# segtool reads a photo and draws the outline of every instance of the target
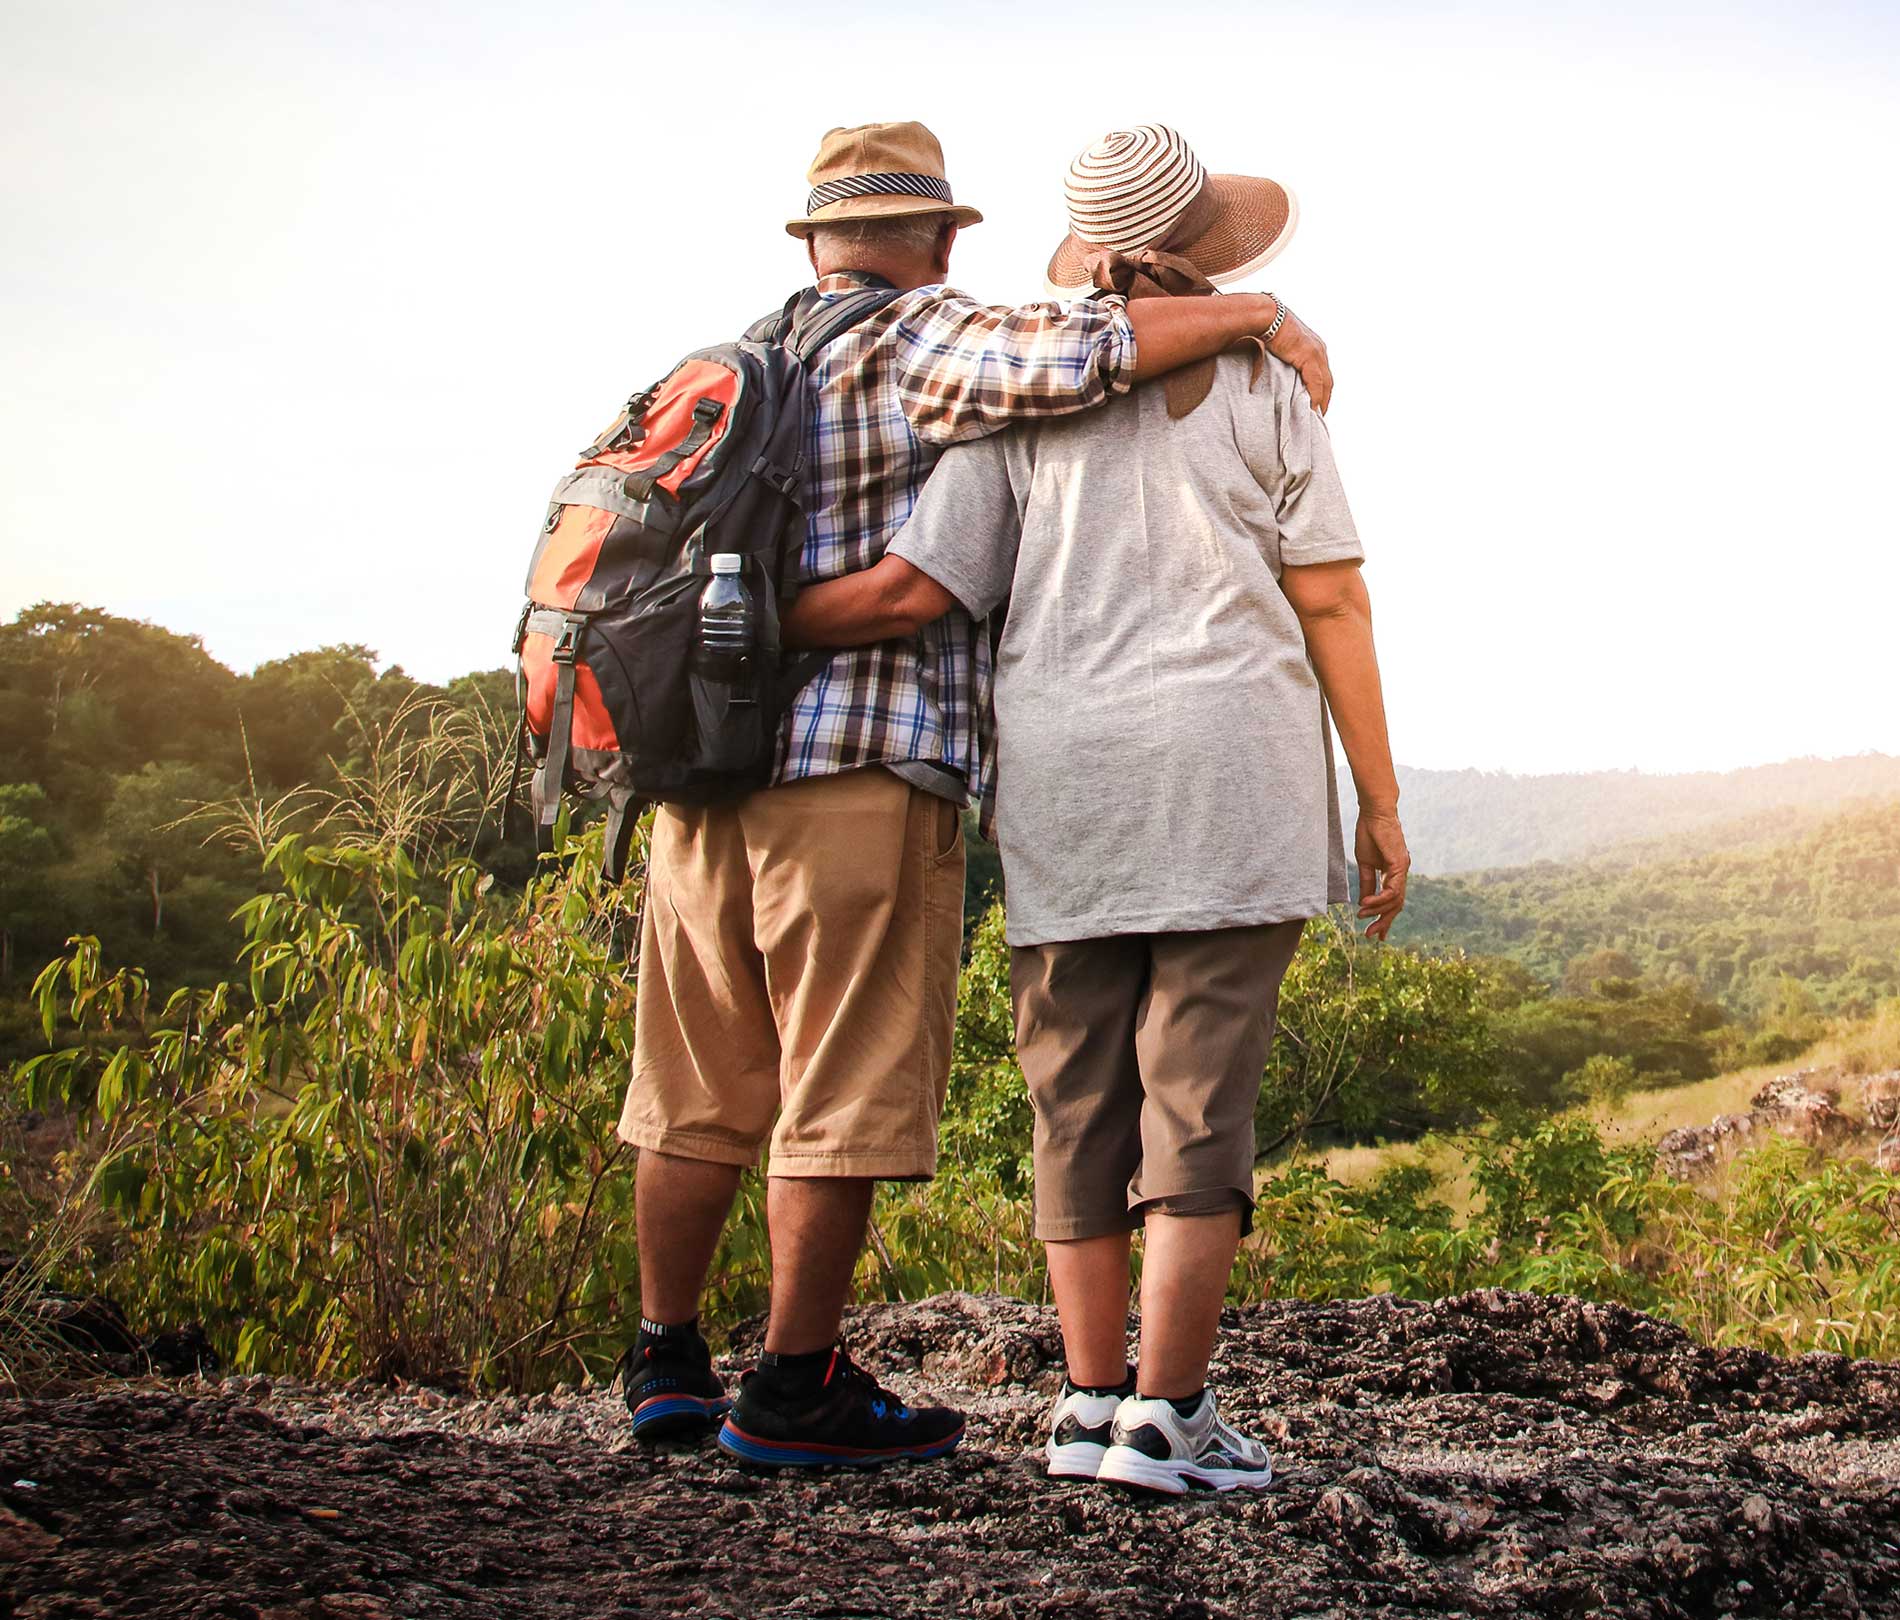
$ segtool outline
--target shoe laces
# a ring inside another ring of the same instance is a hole
[[[879,1389],[876,1379],[853,1360],[845,1346],[841,1342],[833,1348],[823,1383],[825,1387],[856,1388],[866,1389],[875,1394]]]
[[[908,1405],[880,1384],[876,1377],[855,1363],[841,1342],[834,1350],[824,1383],[827,1388],[834,1386],[860,1394],[867,1402],[874,1416],[881,1421],[895,1409],[895,1415],[901,1420],[907,1420],[911,1414]]]
[[[1216,1413],[1215,1420],[1210,1431],[1210,1438],[1237,1456],[1244,1456],[1266,1452],[1263,1443],[1242,1431]]]

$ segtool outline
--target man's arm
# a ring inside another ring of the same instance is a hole
[[[869,568],[828,581],[810,584],[799,592],[780,629],[783,641],[793,647],[845,647],[912,635],[959,604],[975,619],[982,619],[1005,600],[1012,582],[1021,523],[1008,464],[1014,435],[996,435],[948,450],[928,480],[905,526],[891,542],[885,556]]]
[[[1127,311],[1136,346],[1133,377],[1141,382],[1220,352],[1245,338],[1265,333],[1283,307],[1273,295],[1234,294],[1209,297],[1150,298],[1131,301]],[[1333,383],[1325,344],[1289,310],[1268,350],[1298,371],[1317,410],[1323,414],[1329,405]]]
[[[1348,757],[1360,804],[1355,842],[1361,893],[1359,917],[1372,919],[1366,933],[1383,941],[1404,904],[1409,855],[1397,811],[1399,791],[1392,761],[1372,629],[1370,599],[1357,561],[1284,567],[1280,584],[1302,624],[1308,651]]]
[[[1093,407],[1143,381],[1216,354],[1271,325],[1281,308],[1272,296],[1252,294],[1134,301],[1086,299],[1064,305],[1048,301],[1012,309],[981,305],[959,293],[947,289],[906,309],[891,331],[898,347],[892,380],[911,429],[926,443],[943,446],[978,440],[1020,420],[1066,415]],[[1290,314],[1274,339],[1273,350],[1301,370],[1316,406],[1331,393],[1324,346]]]
[[[871,568],[801,589],[780,627],[783,645],[793,648],[851,647],[911,635],[949,610],[957,602],[951,592],[903,557],[887,555]]]

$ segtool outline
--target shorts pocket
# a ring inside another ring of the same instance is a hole
[[[947,800],[935,799],[938,820],[934,826],[933,859],[939,864],[949,861],[962,851],[964,840],[963,817],[961,811]]]

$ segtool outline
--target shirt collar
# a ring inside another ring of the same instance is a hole
[[[818,279],[816,290],[822,294],[832,294],[873,287],[888,288],[893,285],[886,279],[873,273],[853,270],[843,270],[830,273]]]

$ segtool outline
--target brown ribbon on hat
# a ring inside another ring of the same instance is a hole
[[[1093,250],[1083,261],[1096,288],[1129,297],[1178,296],[1206,296],[1218,290],[1190,259],[1150,246],[1126,255],[1106,248]]]
[[[1194,241],[1205,227],[1210,199],[1205,188],[1161,243],[1126,254],[1100,247],[1087,254],[1083,262],[1096,289],[1128,298],[1202,296],[1217,294],[1218,289],[1192,260],[1169,250],[1169,246]],[[1216,356],[1169,372],[1164,380],[1168,414],[1175,421],[1187,416],[1207,398],[1216,375]],[[1268,354],[1263,340],[1252,335],[1231,346],[1235,349],[1250,348],[1256,353],[1249,388],[1258,382]]]

